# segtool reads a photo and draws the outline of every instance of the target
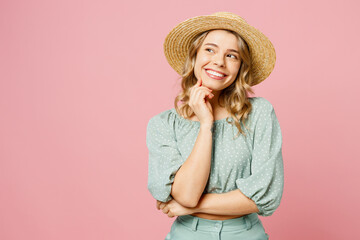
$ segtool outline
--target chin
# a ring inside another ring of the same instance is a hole
[[[223,81],[212,79],[208,79],[208,76],[205,81],[204,79],[203,81],[203,85],[210,86],[215,86],[213,87],[217,86],[218,87],[224,85],[228,82],[227,80]]]

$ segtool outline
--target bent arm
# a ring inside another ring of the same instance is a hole
[[[219,215],[244,215],[252,213],[256,213],[259,211],[254,201],[245,196],[239,189],[237,189],[232,191],[225,193],[218,194],[214,193],[203,194],[198,204],[195,208],[195,213],[205,213]]]
[[[182,205],[186,207],[195,207],[202,195],[205,187],[207,183],[209,177],[211,164],[212,144],[212,133],[210,124],[205,124],[200,126],[199,134],[198,135],[192,151],[188,158],[177,172],[175,176],[174,181],[172,187],[171,194],[174,199]]]

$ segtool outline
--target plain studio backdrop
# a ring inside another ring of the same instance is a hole
[[[180,88],[177,74],[167,62],[163,53],[163,41],[170,30],[180,22],[192,17],[222,11],[234,12],[268,36],[276,48],[277,60],[274,70],[266,80],[254,88],[256,95],[266,98],[273,104],[282,129],[285,185],[282,203],[271,217],[260,217],[271,239],[290,239],[294,240],[313,239],[358,239],[359,191],[360,150],[359,145],[359,78],[360,32],[359,1],[309,1],[266,0],[260,1],[197,1],[189,0],[177,1],[39,0],[1,0],[0,6],[0,240],[71,240],[164,239],[174,220],[155,208],[155,201],[147,190],[148,151],[145,144],[146,125],[151,116],[173,107],[173,101]]]

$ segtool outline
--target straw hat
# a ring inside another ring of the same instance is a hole
[[[265,35],[255,28],[247,23],[244,19],[237,15],[230,12],[218,12],[210,15],[198,16],[185,20],[172,29],[166,37],[163,45],[166,58],[172,68],[181,75],[182,71],[190,45],[197,35],[207,30],[220,29],[228,29],[236,32],[245,40],[249,47],[252,63],[252,67],[251,71],[254,79],[252,86],[258,84],[267,78],[270,74],[275,66],[276,56],[275,50],[271,42]]]

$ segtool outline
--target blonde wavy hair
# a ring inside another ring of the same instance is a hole
[[[248,98],[248,92],[255,94],[251,87],[253,82],[253,78],[250,71],[251,67],[251,63],[250,52],[246,41],[242,39],[240,35],[233,31],[225,29],[222,29],[235,35],[238,40],[239,53],[241,62],[239,70],[234,82],[226,88],[222,90],[219,96],[218,103],[221,107],[225,107],[230,114],[232,119],[236,119],[236,121],[230,121],[229,117],[226,118],[226,121],[231,124],[236,126],[239,132],[236,136],[237,138],[241,133],[246,137],[246,133],[242,130],[241,125],[243,125],[249,130],[247,126],[246,127],[248,116],[252,109],[252,105]],[[189,49],[188,55],[183,67],[181,77],[180,76],[182,91],[175,97],[174,104],[176,111],[186,118],[189,118],[194,115],[192,108],[188,105],[190,94],[190,88],[196,84],[197,80],[194,73],[195,62],[198,50],[202,45],[206,37],[211,30],[208,30],[198,35],[192,43]],[[179,101],[182,102],[181,106],[177,106]]]

